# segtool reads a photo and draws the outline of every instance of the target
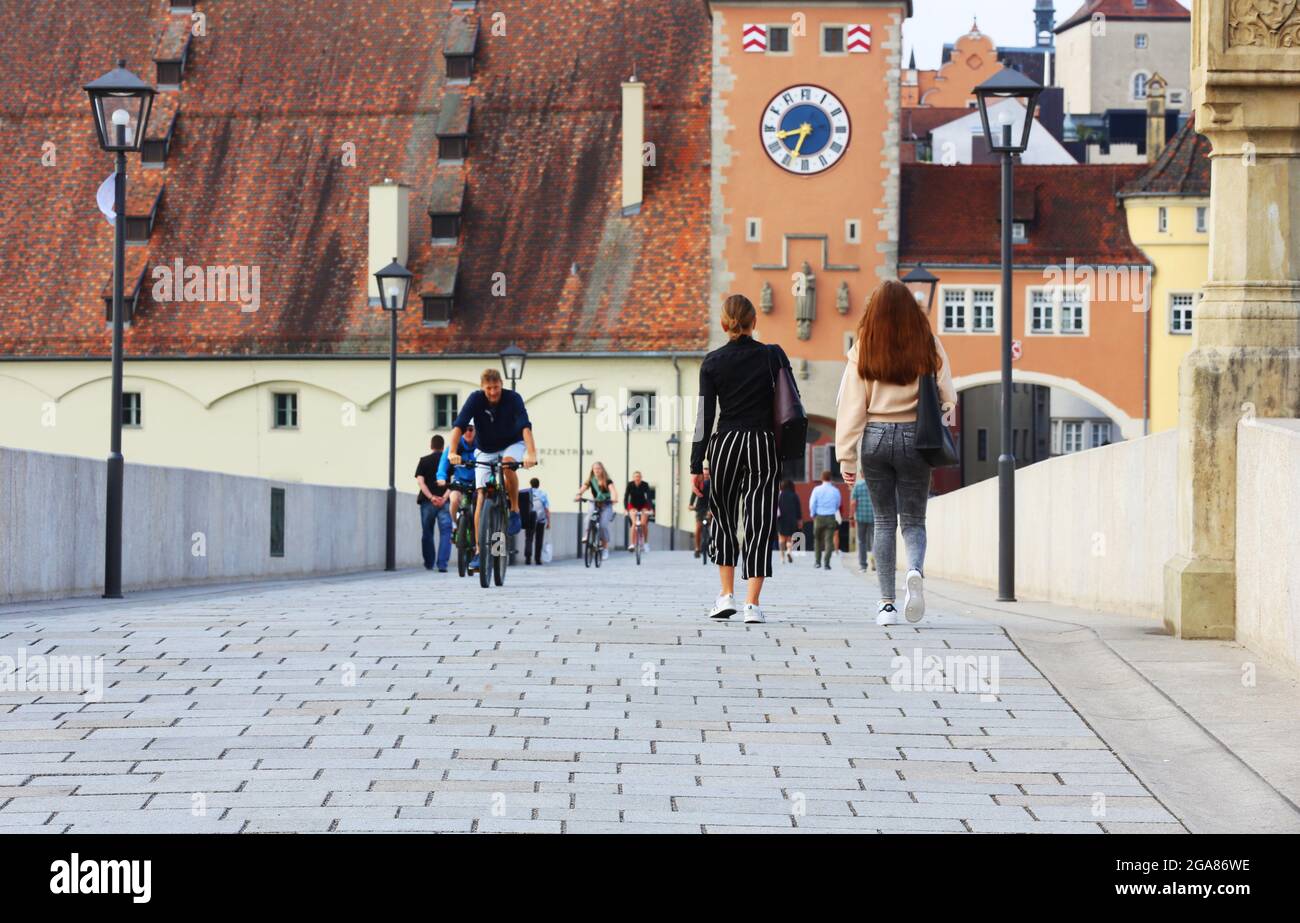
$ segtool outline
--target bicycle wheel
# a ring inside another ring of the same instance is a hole
[[[501,497],[494,506],[493,521],[493,534],[498,537],[500,552],[494,556],[492,562],[493,578],[495,585],[499,587],[503,585],[509,556],[507,529],[508,524],[506,503]]]
[[[458,515],[458,520],[456,532],[457,565],[458,575],[463,578],[467,575],[469,562],[472,557],[472,541],[470,540],[468,524],[470,519],[462,510]]]
[[[491,517],[493,506],[492,501],[485,499],[481,523],[481,531],[478,536],[479,560],[478,574],[481,587],[487,589],[490,585],[492,532],[491,523]]]
[[[643,540],[638,529],[634,529],[634,533],[635,559],[638,566],[641,564],[642,558],[642,546]]]

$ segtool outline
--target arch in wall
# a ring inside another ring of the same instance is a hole
[[[1059,388],[1085,400],[1103,412],[1117,424],[1124,439],[1141,438],[1144,434],[1144,420],[1130,416],[1105,396],[1072,379],[1029,370],[1013,370],[1013,383],[1038,385]],[[964,390],[991,384],[1000,384],[1001,374],[999,370],[992,370],[954,378],[954,387],[959,393]]]
[[[164,386],[189,398],[206,409],[210,406],[192,392],[179,386],[173,381],[148,375],[143,375],[132,372],[128,372],[123,375],[124,386],[127,381],[140,381]],[[111,388],[111,374],[104,374],[79,382],[56,397],[56,401],[61,401],[77,391],[89,386],[102,382],[108,382]]]

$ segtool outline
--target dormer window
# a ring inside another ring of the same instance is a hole
[[[139,178],[128,185],[126,207],[126,244],[131,245],[139,245],[146,244],[150,237],[164,190],[163,175],[156,172],[145,172]]]
[[[468,136],[472,104],[461,92],[445,94],[435,131],[439,141],[438,158],[440,162],[452,162],[464,160],[468,153]]]
[[[465,176],[462,168],[457,165],[436,170],[429,193],[428,204],[432,243],[454,245],[458,240],[464,204]]]
[[[159,90],[178,90],[181,84],[192,39],[190,18],[186,15],[173,17],[169,22],[158,42],[153,55],[157,71],[157,85]]]
[[[127,264],[124,268],[123,302],[124,324],[130,324],[137,310],[148,267],[147,253],[139,253],[128,256]],[[113,278],[111,274],[100,292],[105,305],[105,322],[111,324],[113,312]]]
[[[452,318],[459,265],[459,259],[451,250],[433,250],[430,261],[423,274],[423,285],[421,292],[423,315],[422,321],[425,326],[447,326]]]
[[[478,34],[478,21],[468,16],[453,15],[448,26],[443,51],[448,82],[454,84],[467,84],[472,79]]]
[[[178,110],[177,97],[173,95],[160,95],[156,99],[144,140],[141,147],[141,163],[146,168],[160,169],[164,166],[174,134]]]

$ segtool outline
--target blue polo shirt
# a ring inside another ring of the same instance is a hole
[[[517,391],[504,390],[496,406],[490,405],[481,389],[473,392],[462,406],[454,425],[463,431],[471,421],[475,424],[477,450],[486,453],[499,452],[522,440],[523,429],[532,427],[523,400]]]

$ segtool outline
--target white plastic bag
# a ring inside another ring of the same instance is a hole
[[[552,545],[550,541],[545,541],[542,551],[541,558],[542,564],[551,563],[553,556]]]

